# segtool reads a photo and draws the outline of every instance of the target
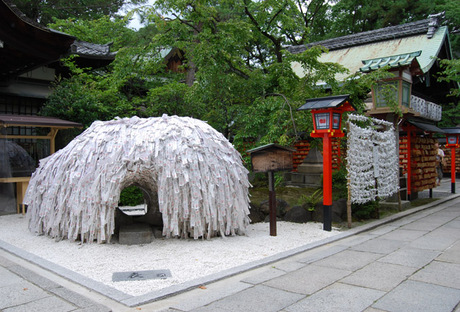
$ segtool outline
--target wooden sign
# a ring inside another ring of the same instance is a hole
[[[284,147],[273,143],[247,151],[251,156],[252,167],[254,172],[268,172],[269,184],[269,199],[270,221],[270,236],[277,236],[276,227],[276,198],[274,178],[274,171],[292,170],[293,166],[293,159],[292,155],[295,149]]]
[[[267,145],[256,148],[248,151],[250,153],[253,170],[253,172],[270,172],[279,171],[292,170],[293,166],[293,160],[292,156],[295,149],[290,148],[271,143]]]

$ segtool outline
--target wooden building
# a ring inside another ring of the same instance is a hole
[[[439,82],[436,77],[441,70],[438,59],[452,59],[448,29],[442,25],[443,14],[437,14],[420,21],[374,30],[289,48],[292,53],[300,53],[313,46],[322,46],[329,49],[318,59],[322,62],[331,62],[340,64],[349,70],[350,74],[359,73],[366,73],[383,67],[388,68],[392,76],[376,85],[371,92],[367,101],[367,115],[393,122],[398,130],[400,145],[400,170],[407,176],[407,198],[417,198],[417,192],[435,187],[435,164],[433,154],[435,140],[432,135],[443,131],[436,126],[442,116],[442,106],[456,100],[447,96],[452,88],[460,88],[456,82]],[[391,100],[402,114],[402,118],[394,113],[394,106],[389,104],[388,97],[382,97],[383,88],[390,85],[394,88]],[[298,76],[302,77],[306,74],[300,63],[293,63],[292,67]],[[348,74],[339,74],[335,77],[340,81],[346,80]],[[327,85],[323,82],[322,87],[328,89]]]
[[[82,125],[53,118],[36,116],[42,106],[52,91],[51,87],[57,76],[68,76],[68,71],[61,63],[62,59],[72,54],[78,55],[77,61],[80,66],[98,68],[109,64],[115,59],[115,53],[110,51],[110,45],[101,45],[80,41],[70,35],[44,27],[29,19],[9,0],[0,0],[0,151],[0,214],[15,212],[27,185],[27,181],[37,165],[39,160],[54,152],[54,140],[57,130],[72,127],[77,127]]]

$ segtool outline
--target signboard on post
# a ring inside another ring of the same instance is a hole
[[[273,143],[246,151],[251,154],[251,160],[253,172],[267,172],[269,180],[269,198],[270,220],[270,236],[276,236],[276,196],[274,182],[274,171],[283,171],[292,170],[293,166],[293,160],[292,155],[295,149],[282,146]]]

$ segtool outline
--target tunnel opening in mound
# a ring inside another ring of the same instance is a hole
[[[119,206],[116,208],[115,219],[115,228],[113,236],[119,239],[120,232],[127,229],[147,227],[151,229],[153,233],[160,235],[163,225],[162,215],[159,209],[157,190],[151,185],[140,182],[135,182],[121,190]],[[126,202],[131,203],[130,205],[125,205]]]

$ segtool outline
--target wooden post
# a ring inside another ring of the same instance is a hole
[[[393,124],[394,126],[395,132],[395,136],[396,150],[399,158],[400,153],[399,144],[400,137],[399,136],[399,131],[400,117],[396,115],[395,114],[396,118]],[[401,176],[402,172],[400,167],[398,170],[398,190],[397,194],[398,200],[398,211],[402,211],[401,192],[400,187],[401,189]],[[398,163],[399,165],[399,161],[398,159]]]
[[[252,168],[254,172],[268,172],[269,188],[269,208],[270,230],[270,236],[277,236],[276,223],[276,216],[277,212],[276,205],[276,199],[274,175],[274,171],[292,170],[293,162],[292,155],[295,149],[284,147],[273,143],[246,151],[251,155]]]
[[[406,181],[407,187],[407,198],[410,202],[411,198],[411,193],[412,181],[411,174],[412,176],[411,163],[411,131],[410,126],[408,126],[407,133],[407,141],[408,151],[408,155],[407,162],[408,160],[407,175],[407,183]]]
[[[50,142],[50,155],[54,154],[55,152],[55,138],[57,134],[58,130],[57,128],[51,128],[51,130],[48,134],[48,135]]]
[[[348,180],[348,189],[347,206],[347,224],[349,229],[351,228],[352,224],[352,217],[351,200],[351,195],[349,187],[349,178]]]
[[[350,179],[349,174],[347,174],[347,224],[349,229],[351,228],[352,224],[352,217],[351,198],[350,183]],[[349,172],[349,164],[347,161],[347,173],[350,173]],[[349,133],[349,125],[347,122],[347,133]]]
[[[270,236],[277,236],[276,221],[277,210],[276,203],[276,197],[274,181],[274,172],[272,171],[268,171],[269,187],[269,207],[270,229]]]

